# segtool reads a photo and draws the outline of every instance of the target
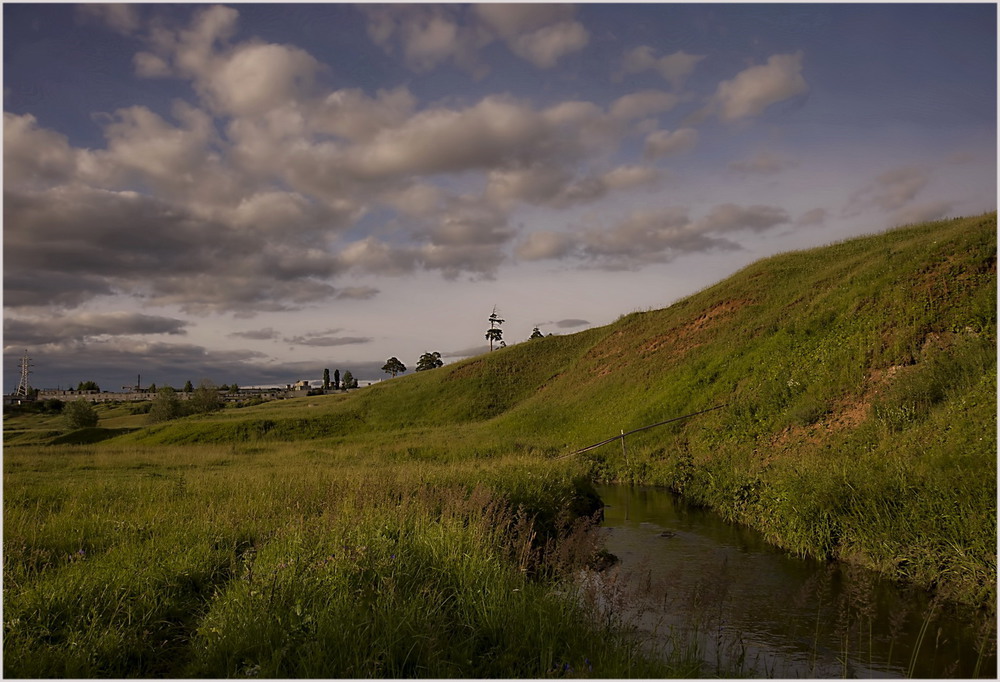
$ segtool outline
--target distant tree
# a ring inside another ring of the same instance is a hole
[[[147,390],[147,392],[153,393],[157,393],[157,388],[155,384],[156,383],[152,383]]]
[[[537,326],[535,327],[534,327],[531,335],[528,340],[539,338],[543,338],[543,334],[542,334]]]
[[[223,403],[219,395],[219,389],[210,380],[202,380],[194,391],[189,401],[190,410],[194,413],[208,413],[222,409]]]
[[[84,382],[79,382],[77,390],[80,391],[96,391],[100,392],[99,386],[93,381],[88,381]]]
[[[323,385],[322,387],[324,391],[329,390],[330,386],[330,374],[329,369],[323,369]]]
[[[191,381],[189,379],[185,384],[183,388],[183,391],[189,393],[193,392],[194,388]]]
[[[357,388],[358,384],[357,380],[353,376],[349,370],[344,372],[342,383],[342,388],[346,390],[346,389]]]
[[[333,385],[335,391],[340,389],[340,370],[335,368],[334,377],[334,381]]]
[[[491,327],[486,333],[484,337],[490,341],[491,352],[494,348],[493,347],[495,342],[502,342],[502,331],[500,327],[505,321],[499,317],[495,305],[492,313],[489,319]]]
[[[230,387],[230,391],[234,393],[238,392],[240,390],[239,386],[235,383],[232,383]]]
[[[230,387],[228,384],[224,384],[218,387],[218,391],[222,391],[226,392],[230,391]]]
[[[387,360],[386,364],[381,369],[385,372],[391,374],[393,378],[399,373],[404,373],[408,370],[399,359],[394,356]]]
[[[92,404],[83,398],[77,400],[69,403],[63,408],[63,418],[66,425],[70,430],[74,430],[89,427],[93,427],[97,425],[99,418]]]
[[[444,364],[441,360],[441,353],[434,351],[436,352],[425,353],[421,356],[416,366],[415,371],[423,371],[440,367]]]
[[[181,402],[174,388],[166,386],[159,390],[156,397],[152,402],[149,411],[149,422],[156,423],[166,421],[179,417],[182,413],[182,409]]]

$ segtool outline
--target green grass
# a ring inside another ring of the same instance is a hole
[[[987,215],[912,226],[823,248],[766,259],[665,309],[625,315],[612,325],[566,336],[546,337],[353,392],[275,402],[151,425],[124,406],[99,407],[98,431],[68,435],[54,416],[4,416],[5,671],[13,675],[386,676],[543,676],[569,670],[610,677],[690,672],[682,654],[666,671],[644,661],[619,624],[597,635],[578,601],[552,591],[587,551],[586,533],[571,521],[588,510],[587,478],[666,485],[796,554],[847,561],[935,591],[936,595],[993,609],[996,592],[996,215]],[[557,457],[624,431],[718,405],[726,408],[628,437],[626,461],[619,442],[568,460]],[[264,605],[274,617],[258,623],[247,615]]]
[[[4,673],[14,677],[245,676],[276,677],[536,677],[562,674],[564,665],[598,677],[679,675],[678,668],[646,660],[623,631],[595,622],[565,579],[591,559],[598,547],[578,514],[593,509],[590,485],[580,465],[508,457],[488,463],[442,464],[380,462],[376,457],[361,465],[296,448],[220,452],[218,447],[113,448],[103,445],[46,452],[25,448],[8,455],[5,482]]]
[[[778,544],[800,554],[845,559],[979,603],[995,596],[996,346],[996,216],[991,214],[926,224],[760,261],[722,282],[662,310],[628,314],[612,325],[571,335],[537,339],[431,371],[403,377],[350,394],[268,404],[144,429],[124,438],[149,444],[309,441],[372,449],[389,458],[457,461],[515,452],[543,457],[561,454],[632,428],[725,403],[726,409],[633,438],[634,457],[627,468],[616,444],[589,458],[598,477],[668,485],[740,522],[762,530]]]

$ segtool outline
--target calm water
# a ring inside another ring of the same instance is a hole
[[[793,558],[766,544],[758,533],[728,524],[709,511],[688,506],[668,491],[641,487],[599,486],[598,491],[606,504],[604,528],[607,549],[619,557],[622,563],[601,575],[606,602],[652,636],[653,645],[668,648],[680,641],[697,642],[702,658],[722,674],[743,673],[776,677],[870,677],[967,678],[975,675],[996,678],[995,619],[984,619],[974,612],[940,605],[932,609],[925,592],[900,587],[861,569]],[[990,654],[980,657],[977,649],[985,642]]]

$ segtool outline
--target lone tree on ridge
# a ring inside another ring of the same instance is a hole
[[[414,371],[424,371],[440,367],[444,364],[441,360],[441,353],[436,351],[435,352],[425,353],[421,356]]]
[[[394,356],[387,360],[386,364],[381,369],[385,372],[391,374],[393,378],[399,373],[404,373],[408,370],[399,359]]]
[[[490,328],[486,333],[484,337],[490,341],[491,353],[494,349],[494,343],[498,342],[502,344],[502,331],[500,327],[505,321],[499,317],[495,305],[492,313],[489,318],[490,324]]]

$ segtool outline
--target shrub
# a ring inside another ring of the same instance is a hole
[[[87,401],[82,398],[64,405],[63,412],[64,419],[67,427],[72,430],[96,426],[99,419],[94,407]]]

